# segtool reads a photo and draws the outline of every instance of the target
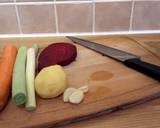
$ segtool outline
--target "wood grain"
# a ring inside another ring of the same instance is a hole
[[[158,99],[133,107],[134,108],[131,108],[127,109],[119,111],[118,111],[105,115],[83,121],[78,122],[67,125],[63,127],[63,128],[136,128],[159,128],[160,126],[159,119],[160,121],[160,100]],[[62,127],[55,127],[58,128],[62,128]]]
[[[95,118],[89,119],[87,120],[74,123],[71,124],[64,127],[65,128],[107,128],[105,127],[114,128],[134,128],[132,127],[141,128],[159,128],[160,126],[159,119],[160,121],[160,99],[156,99],[149,102],[144,103],[135,107],[135,106],[131,108],[123,110],[108,114],[102,116],[102,115]],[[129,38],[134,40],[141,45],[147,50],[156,54],[159,58],[160,56],[158,51],[160,50],[159,44],[160,39],[159,35],[155,36],[155,35],[147,35],[143,36],[129,36]],[[153,44],[150,48],[150,43],[148,42],[154,42],[154,46]]]
[[[81,46],[77,45],[78,52],[78,56],[75,62],[70,65],[65,67],[65,70],[68,75],[69,79],[69,86],[78,87],[87,83],[90,89],[88,94],[87,94],[83,103],[78,105],[65,104],[61,101],[62,97],[59,97],[55,99],[48,100],[44,100],[37,98],[37,111],[30,113],[25,111],[24,108],[19,108],[15,106],[10,102],[0,116],[0,126],[4,128],[15,127],[44,127],[53,126],[65,123],[70,123],[88,116],[93,114],[96,117],[99,112],[106,113],[121,109],[125,109],[133,103],[135,104],[151,99],[159,97],[160,89],[160,83],[142,74],[128,68],[123,65],[122,64],[111,59],[103,56],[93,51],[87,49]],[[90,37],[84,37],[102,44],[124,50],[141,56],[143,60],[154,63],[155,64],[160,65],[160,60],[155,56],[143,47],[131,39],[124,37],[106,37],[103,36],[99,37],[94,37],[93,39]],[[52,37],[48,38],[23,38],[5,39],[1,39],[1,42],[6,42],[0,44],[3,45],[11,43],[19,46],[23,44],[24,45],[30,46],[34,43],[39,43],[43,47],[50,43],[59,41],[63,41],[72,42],[67,39],[60,37]],[[105,71],[113,74],[112,78],[105,80],[95,80],[90,77],[94,74],[94,73],[102,71],[101,72]]]
[[[128,37],[133,40],[139,44],[150,52],[154,55],[158,57],[159,59],[160,57],[160,51],[159,53],[160,47],[160,43],[159,36],[150,36],[145,38],[145,37],[134,36],[132,37]]]

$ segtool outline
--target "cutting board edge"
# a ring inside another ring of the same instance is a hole
[[[55,126],[61,126],[69,124],[78,122],[83,121],[87,119],[95,118],[101,116],[112,113],[117,111],[122,110],[128,109],[136,106],[150,101],[156,99],[160,98],[160,92],[156,93],[151,95],[138,100],[132,101],[124,104],[118,105],[120,106],[115,106],[111,108],[102,110],[88,115],[85,115],[78,117],[75,118],[70,121],[68,120],[57,123],[55,123]]]
[[[49,122],[45,124],[41,125],[43,124],[36,125],[28,128],[45,128],[43,127],[51,128],[56,127],[54,128],[59,127],[57,128],[67,125],[74,123],[75,123],[89,119],[95,118],[101,116],[113,113],[114,112],[120,111],[121,110],[125,110],[130,108],[135,107],[138,105],[151,101],[155,99],[156,99],[160,98],[160,92],[156,92],[156,93],[142,98],[137,100],[131,101],[123,104],[117,105],[119,106],[114,106],[111,108],[104,109],[96,112],[94,113],[78,116],[74,118],[70,118],[60,121],[53,122]]]

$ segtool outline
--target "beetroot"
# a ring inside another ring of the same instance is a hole
[[[38,69],[39,71],[45,67],[57,64],[63,66],[65,66],[69,64],[73,61],[74,61],[77,55],[77,51],[75,46],[73,44],[61,42],[59,43],[54,43],[45,48],[40,54],[38,60]]]

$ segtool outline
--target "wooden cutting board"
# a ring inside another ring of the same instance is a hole
[[[48,100],[42,100],[37,95],[37,107],[36,111],[32,112],[28,112],[22,107],[17,107],[10,101],[4,110],[0,114],[0,127],[5,128],[35,127],[39,128],[44,127],[50,127],[74,122],[104,114],[105,114],[121,109],[125,109],[130,106],[138,104],[143,102],[149,100],[156,98],[160,96],[160,83],[138,72],[133,70],[126,67],[122,64],[116,61],[81,46],[77,45],[78,55],[76,61],[68,66],[64,67],[69,79],[69,87],[75,87],[77,88],[84,85],[89,85],[89,92],[85,95],[85,99],[81,104],[77,105],[73,105],[68,103],[64,103],[61,96],[57,98]],[[133,53],[142,57],[143,60],[159,65],[160,65],[160,60],[150,52],[145,49],[140,45],[136,42],[126,37],[108,37],[100,36],[98,37],[84,37],[86,38],[102,44],[126,51]],[[60,37],[48,37],[46,38],[22,38],[4,39],[0,39],[1,45],[0,49],[1,53],[4,44],[15,44],[16,46],[25,45],[30,46],[34,43],[39,43],[42,48],[46,46],[50,43],[53,43],[59,41],[63,41],[72,42],[66,38]]]

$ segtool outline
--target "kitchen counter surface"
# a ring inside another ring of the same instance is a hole
[[[96,118],[83,121],[71,124],[64,127],[65,128],[160,128],[160,98],[159,98],[146,103],[144,103],[135,107],[129,108],[126,110],[122,110],[110,114],[97,117]],[[128,37],[133,39],[143,47],[150,51],[152,53],[159,58],[160,58],[160,36],[154,36],[150,35],[152,36],[130,36]]]

